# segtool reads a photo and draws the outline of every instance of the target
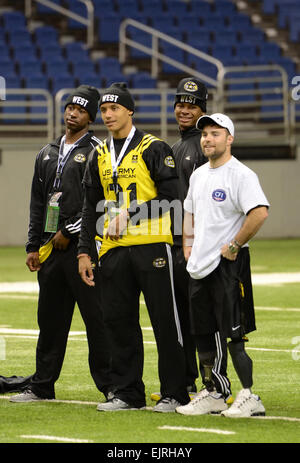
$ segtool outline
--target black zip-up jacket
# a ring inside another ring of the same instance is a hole
[[[64,167],[61,177],[60,185],[58,191],[62,193],[59,201],[60,211],[58,225],[58,230],[61,230],[64,236],[71,239],[78,238],[81,226],[81,222],[83,199],[83,187],[82,182],[89,154],[100,141],[94,136],[92,131],[89,131],[85,137],[80,141],[78,145],[71,153]],[[38,251],[41,246],[51,239],[54,233],[44,232],[47,210],[48,201],[54,191],[53,186],[57,168],[60,144],[62,137],[42,148],[36,158],[31,190],[30,215],[28,238],[26,245],[26,253]]]
[[[194,170],[204,164],[207,160],[203,154],[200,145],[201,131],[200,131],[194,127],[192,127],[180,132],[181,138],[172,146],[177,172],[179,179],[179,198],[183,207],[183,203],[187,195],[190,177]],[[180,235],[176,234],[176,230],[182,230],[181,223],[177,222],[182,219],[175,216],[174,231],[175,229],[174,238],[174,245],[182,246],[182,234]]]

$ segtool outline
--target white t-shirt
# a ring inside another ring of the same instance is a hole
[[[252,209],[258,206],[269,206],[269,203],[260,185],[257,175],[250,169],[232,156],[228,162],[217,168],[211,168],[208,162],[194,171],[190,178],[190,184],[188,193],[184,203],[184,209],[194,215],[194,240],[190,257],[187,264],[187,269],[193,279],[200,279],[206,277],[218,266],[221,258],[221,249],[223,245],[230,242],[236,235],[240,229],[245,219],[245,215]]]

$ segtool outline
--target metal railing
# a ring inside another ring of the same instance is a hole
[[[28,19],[32,16],[32,1],[34,1],[50,8],[57,12],[86,26],[87,30],[87,39],[86,43],[88,48],[93,47],[94,43],[94,6],[92,0],[77,0],[86,6],[87,12],[87,19],[55,3],[50,0],[25,0],[25,14]]]
[[[194,76],[215,87],[218,87],[219,82],[216,80],[196,70],[191,67],[179,62],[159,51],[160,41],[166,42],[192,55],[216,66],[217,72],[222,72],[224,67],[221,61],[201,51],[151,27],[132,19],[126,19],[120,24],[119,35],[119,61],[124,64],[126,60],[126,46],[130,46],[147,54],[151,57],[151,77],[158,78],[159,61],[172,65],[180,71]],[[126,33],[129,26],[142,31],[148,34],[152,37],[152,44],[151,48],[127,37]]]
[[[12,133],[15,132],[19,135],[24,135],[29,132],[38,132],[49,141],[53,140],[54,130],[54,113],[53,98],[49,91],[42,89],[12,89],[6,88],[5,94],[5,99],[1,100],[0,105],[0,131],[2,139],[7,136],[13,136]]]

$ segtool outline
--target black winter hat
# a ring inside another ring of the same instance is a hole
[[[100,98],[100,94],[96,88],[92,86],[86,85],[81,85],[73,91],[68,97],[66,101],[65,108],[70,104],[76,104],[83,107],[88,112],[90,116],[92,121],[94,121],[98,110],[98,106]]]
[[[116,103],[121,105],[125,107],[129,110],[134,112],[135,106],[132,96],[129,91],[125,82],[115,82],[110,87],[105,90],[101,97],[99,106],[105,103]]]
[[[206,103],[208,96],[208,92],[206,87],[199,79],[192,77],[188,77],[181,80],[178,85],[176,93],[174,107],[178,102],[195,104],[201,108],[203,112],[206,112]]]

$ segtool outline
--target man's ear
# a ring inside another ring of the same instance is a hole
[[[132,116],[133,115],[133,111],[129,111],[129,115]]]

